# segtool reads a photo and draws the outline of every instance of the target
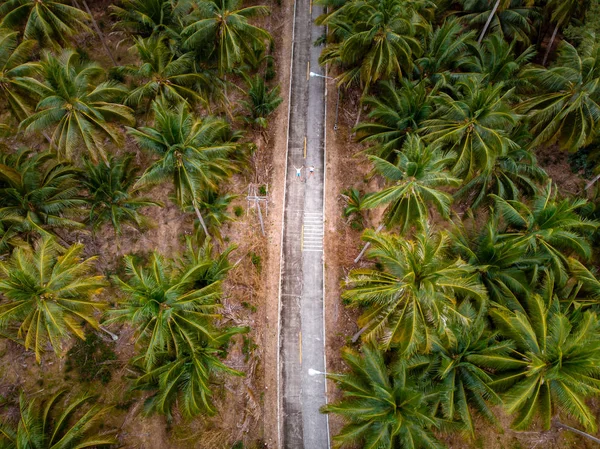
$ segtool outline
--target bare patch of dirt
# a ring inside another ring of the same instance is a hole
[[[569,153],[559,149],[558,145],[552,145],[544,147],[539,147],[536,151],[536,155],[540,166],[546,171],[548,175],[557,186],[561,195],[572,195],[579,194],[582,190],[584,186],[584,180],[577,174],[572,172],[568,159]]]

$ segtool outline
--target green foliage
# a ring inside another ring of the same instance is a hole
[[[262,260],[261,256],[253,252],[250,252],[250,256],[252,264],[256,267],[257,272],[260,274],[262,270]]]
[[[407,371],[406,366],[402,363],[394,364],[390,369],[385,365],[383,353],[369,345],[363,345],[362,356],[354,351],[346,349],[342,352],[342,357],[352,371],[346,374],[331,374],[327,376],[336,382],[343,393],[343,399],[323,407],[323,412],[340,414],[347,422],[339,434],[334,437],[337,447],[343,447],[358,443],[363,447],[411,447],[417,449],[443,449],[443,444],[436,439],[433,432],[441,427],[441,421],[432,415],[428,402],[436,397],[434,392],[423,393],[422,388],[414,383],[414,379]]]
[[[364,307],[364,312],[359,321],[365,340],[379,339],[383,348],[397,347],[400,353],[429,352],[435,340],[435,332],[442,330],[447,319],[455,318],[465,325],[470,323],[469,317],[463,316],[455,306],[460,300],[473,300],[480,303],[486,299],[486,291],[473,274],[472,268],[461,260],[449,254],[449,236],[444,232],[435,232],[426,227],[409,240],[392,234],[378,234],[368,229],[362,238],[373,245],[367,255],[381,264],[381,268],[351,270],[344,285],[348,288],[341,296],[350,305]]]
[[[144,207],[155,206],[161,206],[161,204],[141,196],[141,189],[133,187],[136,180],[137,167],[132,164],[133,155],[129,154],[119,159],[111,157],[108,165],[103,163],[96,164],[86,161],[82,184],[88,190],[89,202],[91,206],[89,220],[95,230],[105,223],[111,223],[116,234],[120,236],[123,232],[121,227],[124,223],[140,230],[145,229],[150,223],[138,210]]]
[[[82,146],[95,163],[100,158],[106,162],[108,158],[105,150],[104,139],[108,138],[117,144],[122,143],[122,137],[113,121],[132,125],[135,121],[131,109],[119,103],[127,92],[125,87],[113,81],[101,81],[106,76],[104,71],[97,63],[84,61],[74,50],[65,50],[57,56],[50,53],[45,53],[41,62],[36,65],[37,78],[28,77],[23,81],[29,90],[40,98],[35,113],[21,122],[21,128],[27,131],[45,131],[50,128],[55,127],[50,140],[63,157],[71,159],[78,155]]]
[[[221,75],[232,70],[247,58],[253,58],[255,49],[265,49],[265,43],[271,39],[270,34],[265,30],[250,24],[247,18],[265,16],[269,14],[269,9],[264,5],[251,6],[239,9],[241,5],[241,0],[207,0],[202,2],[198,2],[191,15],[186,18],[186,26],[182,32],[182,44],[185,49],[208,48],[209,55],[216,58],[218,70]]]
[[[0,7],[0,28],[16,28],[23,31],[24,38],[34,40],[45,46],[50,46],[57,48],[68,43],[68,39],[72,37],[79,31],[90,31],[85,23],[89,20],[88,14],[72,6],[68,5],[66,0],[6,0]]]
[[[397,157],[397,162],[393,164],[375,156],[370,156],[369,160],[373,163],[375,170],[386,178],[392,185],[378,192],[369,194],[364,200],[362,206],[366,208],[372,208],[388,203],[385,213],[384,222],[389,229],[398,225],[403,234],[413,226],[418,226],[426,222],[429,216],[429,206],[434,206],[443,217],[447,218],[450,210],[451,196],[440,190],[445,187],[459,185],[460,180],[449,175],[445,168],[453,161],[453,157],[445,156],[433,146],[426,146],[417,135],[409,135]]]
[[[546,143],[557,142],[562,149],[574,151],[591,143],[597,132],[598,121],[600,117],[600,43],[592,39],[588,39],[577,49],[566,41],[561,42],[556,63],[550,68],[532,67],[524,71],[524,75],[537,87],[536,93],[520,105],[517,111],[527,113],[532,124],[531,131],[535,137],[531,143],[532,147]]]
[[[22,394],[19,403],[19,419],[17,423],[11,420],[0,423],[0,447],[8,449],[51,448],[60,449],[83,448],[90,447],[107,448],[117,443],[116,437],[105,431],[101,433],[100,430],[109,409],[96,404],[88,407],[86,403],[91,402],[96,398],[87,394],[81,395],[67,402],[63,401],[67,391],[63,390],[45,399],[28,399]]]
[[[19,243],[15,239],[37,235],[47,235],[61,228],[72,229],[84,228],[81,223],[74,220],[80,213],[85,201],[79,194],[80,187],[77,178],[80,172],[67,162],[59,162],[54,154],[48,151],[35,154],[31,149],[23,149],[13,155],[2,155],[0,159],[0,222],[4,230],[0,243],[0,250],[4,250]]]
[[[276,108],[280,105],[283,100],[279,95],[281,87],[277,86],[269,90],[264,79],[258,74],[253,78],[247,78],[248,90],[247,90],[249,101],[242,101],[241,103],[248,113],[242,118],[248,123],[263,128],[267,128],[267,117],[274,112]]]
[[[239,218],[240,217],[243,215],[243,208],[240,206],[235,206],[233,210],[234,210],[234,215]]]
[[[84,327],[85,323],[97,328],[98,324],[94,314],[97,310],[103,308],[105,304],[93,301],[93,296],[101,291],[104,286],[103,276],[90,276],[95,258],[82,259],[83,245],[77,244],[67,248],[62,247],[49,237],[45,237],[36,241],[33,247],[24,247],[15,249],[8,261],[0,261],[0,328],[9,330],[24,345],[26,350],[33,349],[38,364],[47,344],[51,345],[56,354],[61,354],[63,350],[63,341],[72,334],[84,340]]]
[[[76,371],[80,382],[100,381],[104,386],[109,383],[112,377],[112,371],[110,363],[117,360],[117,356],[113,349],[115,345],[106,342],[95,332],[86,334],[85,340],[78,340],[67,353],[67,358],[65,368],[65,372]]]

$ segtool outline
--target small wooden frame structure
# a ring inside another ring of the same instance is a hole
[[[268,184],[269,183],[265,184],[266,190],[264,196],[259,195],[259,189],[256,184],[250,183],[248,187],[247,203],[248,201],[247,214],[251,207],[257,209],[257,213],[259,220],[261,228],[262,235],[265,236],[265,231],[263,218],[262,213],[261,203],[265,203],[265,214],[268,218],[268,202],[269,204],[268,195],[269,188]]]

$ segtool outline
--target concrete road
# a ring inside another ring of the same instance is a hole
[[[313,19],[322,13],[322,8],[312,7],[310,0],[296,0],[294,22],[287,157],[286,186],[284,206],[280,294],[279,365],[278,394],[280,447],[287,449],[329,449],[328,417],[318,411],[326,401],[326,381],[323,375],[309,376],[308,369],[325,372],[325,352],[323,258],[324,167],[325,79],[308,76],[309,72],[323,73],[317,62],[321,47],[313,47],[314,40],[324,33],[324,28],[313,25]],[[296,177],[296,168],[303,167],[302,178]],[[314,165],[314,175],[308,171]]]

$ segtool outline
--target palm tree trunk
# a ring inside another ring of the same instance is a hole
[[[112,54],[112,53],[107,45],[103,34],[99,28],[91,12],[86,0],[82,0],[82,2],[86,11],[90,17],[94,28],[106,52],[110,58],[114,66],[117,66],[117,63]],[[76,0],[74,0],[76,4]]]
[[[354,263],[357,263],[362,257],[368,248],[370,247],[370,243],[368,241],[354,261]],[[377,233],[379,232],[383,229],[384,225],[385,224],[380,224],[377,229],[376,231]]]
[[[196,214],[204,231],[207,238],[211,237],[208,231],[207,227],[200,211],[199,210],[195,201],[193,201],[193,206]]]
[[[600,443],[600,439],[582,431],[574,428],[570,426],[564,424],[557,420],[554,420],[553,423],[556,427],[565,429],[591,440],[597,443]]]
[[[481,43],[484,37],[487,32],[488,28],[489,27],[494,16],[499,6],[501,0],[497,0],[488,18],[480,35],[478,39],[478,43]]]
[[[549,43],[546,49],[542,64],[543,65],[545,66],[550,52],[557,34],[560,24],[560,22],[558,22],[554,30]]]

